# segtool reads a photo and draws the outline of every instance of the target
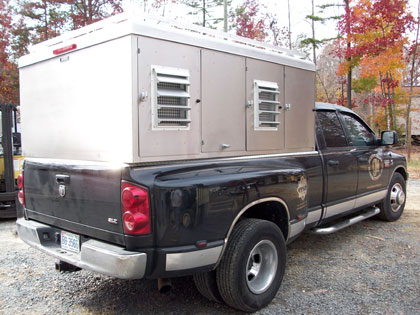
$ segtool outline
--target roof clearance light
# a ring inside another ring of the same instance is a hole
[[[77,48],[77,45],[75,44],[71,44],[73,45],[64,46],[66,47],[59,48],[55,50],[53,50],[53,54],[56,55],[62,54],[75,49]]]

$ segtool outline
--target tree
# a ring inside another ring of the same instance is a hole
[[[306,16],[306,19],[310,22],[311,26],[312,36],[310,37],[305,37],[300,43],[300,47],[304,49],[310,47],[312,51],[312,59],[315,65],[317,66],[317,50],[322,45],[336,38],[329,38],[317,39],[316,33],[315,24],[321,22],[319,23],[324,23],[328,20],[340,18],[336,16],[330,16],[324,17],[317,14],[325,14],[324,10],[331,7],[335,7],[335,4],[324,4],[320,6],[317,6],[319,12],[315,12],[315,2],[316,1],[312,0],[311,10],[312,8],[311,14]],[[321,86],[322,88],[321,92],[329,103],[330,100],[329,94],[323,80],[320,76],[319,72],[317,68],[316,75],[316,84]],[[316,90],[317,99],[320,100],[318,97],[318,86]],[[308,51],[306,55],[309,55]]]
[[[157,10],[162,9],[162,11],[161,15],[164,16],[165,16],[165,13],[167,5],[169,1],[167,0],[155,0],[152,4],[152,8]],[[146,13],[147,1],[148,0],[144,0],[144,9]],[[172,2],[176,2],[173,0],[172,0]]]
[[[347,49],[350,50],[351,46],[350,37],[351,31],[350,16],[350,0],[344,0],[345,6],[345,18],[346,16],[345,25],[345,33],[347,36]],[[351,89],[352,79],[352,70],[351,66],[348,70],[347,79],[347,104],[350,109],[352,108],[352,99],[351,95],[352,87]],[[351,63],[351,56],[347,56],[347,62]]]
[[[342,105],[345,103],[344,96],[345,77],[336,75],[337,69],[342,60],[337,52],[340,48],[340,41],[336,40],[326,45],[317,58],[318,59],[317,66],[317,100],[324,102],[334,103]]]
[[[10,44],[12,33],[12,7],[8,0],[0,0],[0,71],[0,103],[18,103],[18,90],[16,87],[17,81],[17,69],[16,64],[14,64],[10,57]]]
[[[268,26],[265,26],[265,32],[267,36],[267,38],[269,38],[273,45],[278,46],[282,46],[287,47],[292,50],[292,45],[290,41],[290,32],[288,28],[286,27],[281,27],[278,25],[278,21],[277,17],[273,14],[271,13],[267,13],[263,21],[267,21]]]
[[[420,24],[420,0],[418,3],[418,10],[417,17],[415,22],[416,26],[416,34],[415,39],[409,48],[408,55],[409,59],[411,59],[409,82],[410,86],[409,97],[406,114],[406,134],[407,154],[408,162],[411,158],[411,122],[410,115],[412,102],[413,92],[413,88],[418,78],[418,54],[419,56],[418,49],[419,40]]]
[[[261,41],[264,41],[267,35],[265,28],[264,19],[258,16],[259,10],[259,3],[255,0],[245,0],[242,5],[239,6],[235,9],[233,26],[236,30],[237,35]]]
[[[200,16],[200,22],[196,23],[204,27],[214,28],[216,24],[222,21],[224,19],[221,17],[214,17],[213,12],[215,8],[225,5],[224,4],[223,0],[182,0],[182,4],[183,3],[192,10],[187,14],[193,15]],[[231,1],[227,1],[226,5],[229,5]]]
[[[10,43],[11,55],[12,60],[16,62],[18,58],[28,53],[28,47],[31,43],[31,40],[33,37],[31,33],[31,29],[26,25],[24,16],[20,16],[20,18],[14,23],[12,31],[12,38]]]
[[[0,57],[0,62],[2,67],[8,60],[8,54],[7,50],[10,43],[11,30],[12,14],[11,15],[12,10],[7,0],[0,0]],[[3,72],[1,67],[0,69],[0,74]]]
[[[70,6],[70,13],[69,15],[72,22],[72,28],[75,29],[88,25],[101,20],[111,15],[123,12],[122,5],[122,0],[62,0]]]
[[[290,8],[290,0],[287,0],[288,6],[288,46],[290,50],[292,49],[291,30],[291,25]]]
[[[405,66],[403,59],[403,47],[406,41],[405,33],[411,26],[412,18],[407,9],[407,0],[357,0],[350,6],[348,11],[339,24],[339,28],[342,39],[347,45],[344,56],[346,60],[341,64],[338,73],[340,75],[348,74],[351,69],[358,67],[362,78],[375,77],[378,83],[374,90],[381,94],[384,108],[387,126],[396,129],[395,112],[399,94],[397,90],[401,79],[401,71]],[[351,25],[351,32],[348,31],[348,25]]]
[[[20,7],[19,14],[27,20],[21,25],[24,25],[31,35],[31,42],[34,43],[44,41],[59,35],[65,24],[67,19],[67,14],[62,5],[65,0],[40,0],[30,1],[26,0],[19,3]]]
[[[316,50],[320,48],[321,45],[333,40],[337,38],[329,38],[317,39],[315,31],[315,23],[319,22],[324,23],[329,20],[335,20],[341,18],[337,16],[330,16],[324,17],[316,14],[325,14],[324,10],[328,8],[338,6],[335,4],[325,4],[318,6],[320,12],[315,12],[315,2],[316,1],[312,0],[312,7],[311,5],[312,10],[311,14],[306,16],[305,18],[310,21],[312,34],[312,37],[307,37],[301,41],[301,46],[305,47],[310,46],[312,50],[312,59],[315,64],[317,63],[317,57]]]

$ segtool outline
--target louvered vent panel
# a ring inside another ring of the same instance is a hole
[[[153,102],[154,108],[154,127],[183,128],[188,128],[191,121],[190,122],[189,89],[189,74],[188,70],[156,66],[153,69],[152,88],[154,88]]]
[[[255,129],[262,129],[277,130],[278,125],[280,124],[278,118],[280,114],[278,110],[280,102],[278,100],[279,93],[279,89],[277,83],[273,82],[262,81],[254,80],[254,121]]]

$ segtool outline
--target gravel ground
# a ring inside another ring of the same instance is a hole
[[[420,180],[410,180],[408,187],[408,198],[405,213],[398,222],[388,223],[373,219],[362,222],[335,234],[323,236],[306,233],[288,247],[288,265],[283,283],[276,297],[270,305],[257,314],[278,314],[282,313],[301,314],[420,314]],[[237,314],[233,309],[206,300],[197,292],[191,277],[174,279],[172,292],[164,296],[157,292],[155,280],[124,281],[84,271],[73,273],[59,273],[54,270],[54,259],[28,246],[17,238],[14,221],[0,221],[0,314],[55,314],[59,313],[106,314],[216,314]]]

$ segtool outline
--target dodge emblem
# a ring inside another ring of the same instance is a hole
[[[59,185],[59,193],[60,197],[64,198],[66,194],[66,186],[64,185]]]

